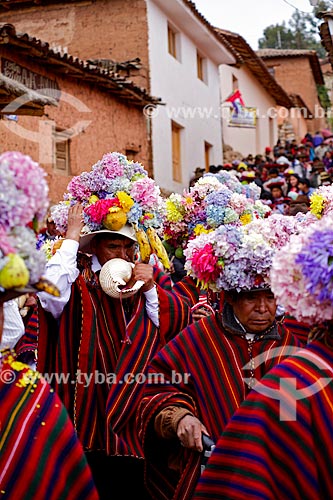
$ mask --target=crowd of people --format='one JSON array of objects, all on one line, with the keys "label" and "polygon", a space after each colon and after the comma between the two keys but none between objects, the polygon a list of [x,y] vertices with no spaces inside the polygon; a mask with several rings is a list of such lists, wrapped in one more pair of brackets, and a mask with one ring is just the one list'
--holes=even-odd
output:
[{"label": "crowd of people", "polygon": [[[333,460],[329,437],[333,432],[332,408],[333,336],[333,187],[330,180],[333,173],[333,144],[317,134],[306,136],[300,145],[279,143],[263,154],[204,170],[198,167],[184,195],[172,194],[166,201],[142,165],[119,153],[106,153],[91,169],[71,179],[63,200],[49,208],[45,173],[30,157],[13,151],[0,156],[0,187],[18,201],[0,207],[0,330],[1,354],[0,377],[0,497],[12,500],[80,500],[107,499],[186,500],[203,498],[288,500],[333,498]],[[206,434],[216,446],[202,474]],[[37,219],[48,224],[42,231],[35,230]]]},{"label": "crowd of people", "polygon": [[[264,154],[249,155],[241,160],[237,160],[219,165],[210,165],[209,172],[216,174],[222,170],[234,171],[243,183],[255,182],[261,189],[261,198],[272,207],[273,211],[287,215],[295,211],[295,205],[302,204],[302,210],[307,210],[303,203],[309,207],[309,199],[314,190],[323,185],[330,185],[333,180],[333,137],[324,139],[318,131],[313,137],[308,133],[298,145],[295,139],[284,144],[279,140],[274,148],[266,147]],[[190,182],[190,187],[205,173],[205,169],[197,167]]]}]

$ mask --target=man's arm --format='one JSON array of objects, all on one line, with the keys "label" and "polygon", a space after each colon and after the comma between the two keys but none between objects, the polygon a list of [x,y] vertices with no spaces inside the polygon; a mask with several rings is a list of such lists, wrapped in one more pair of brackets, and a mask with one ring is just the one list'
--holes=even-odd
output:
[{"label": "man's arm", "polygon": [[24,324],[21,316],[19,310],[17,302],[15,300],[11,300],[4,303],[4,319],[3,332],[0,344],[1,348],[13,348],[18,341],[24,333]]},{"label": "man's arm", "polygon": [[71,292],[71,285],[77,278],[79,274],[77,267],[77,253],[79,246],[80,233],[83,226],[82,215],[82,207],[79,203],[69,209],[68,220],[68,227],[65,240],[48,263],[46,267],[45,277],[50,280],[53,284],[57,286],[60,292],[60,297],[55,297],[43,292],[39,292],[38,294],[42,307],[56,318],[60,316],[65,306],[69,300]]}]

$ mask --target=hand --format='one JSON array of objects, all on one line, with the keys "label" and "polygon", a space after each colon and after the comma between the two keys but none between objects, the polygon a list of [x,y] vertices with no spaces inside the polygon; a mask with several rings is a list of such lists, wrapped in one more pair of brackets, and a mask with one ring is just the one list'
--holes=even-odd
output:
[{"label": "hand", "polygon": [[197,308],[192,311],[192,315],[193,321],[197,321],[207,316],[210,316],[212,313],[212,311],[207,308],[203,306],[204,307]]},{"label": "hand", "polygon": [[84,225],[83,218],[83,209],[82,204],[78,203],[69,208],[68,217],[68,223],[66,235],[66,239],[71,239],[76,241],[80,241],[80,234],[82,229]]},{"label": "hand", "polygon": [[131,280],[127,284],[126,288],[130,288],[136,282],[140,280],[144,281],[145,283],[142,288],[142,291],[145,292],[153,288],[154,287],[153,268],[150,264],[137,263],[134,268],[132,274]]},{"label": "hand", "polygon": [[200,452],[204,451],[203,450],[202,443],[202,433],[209,435],[209,433],[204,425],[195,416],[187,415],[179,421],[177,429],[177,436],[181,442],[182,446],[189,448],[194,449]]}]

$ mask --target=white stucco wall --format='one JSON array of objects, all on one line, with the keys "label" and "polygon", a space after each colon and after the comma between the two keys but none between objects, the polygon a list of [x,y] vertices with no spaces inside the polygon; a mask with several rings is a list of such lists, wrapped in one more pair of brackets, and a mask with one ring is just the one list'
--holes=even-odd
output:
[{"label": "white stucco wall", "polygon": [[[204,141],[212,145],[209,161],[212,164],[220,164],[222,160],[222,140],[220,108],[220,97],[218,65],[208,58],[206,53],[201,54],[206,58],[207,68],[207,84],[197,78],[197,49],[202,52],[201,47],[193,43],[190,37],[179,28],[179,18],[170,18],[170,12],[167,16],[153,0],[147,0],[149,35],[149,46],[151,94],[162,98],[165,106],[159,106],[152,118],[152,135],[154,176],[157,183],[162,187],[173,192],[182,192],[183,188],[188,186],[189,180],[197,166],[205,167]],[[174,182],[172,178],[172,154],[171,119],[184,128],[181,130],[182,183]],[[168,51],[168,43],[167,32],[168,22],[179,30],[181,60],[175,59]]]},{"label": "white stucco wall", "polygon": [[[275,108],[276,102],[261,85],[259,81],[245,67],[237,68],[222,64],[220,67],[220,78],[221,88],[223,125],[222,130],[224,144],[230,145],[234,150],[239,152],[246,156],[249,154],[264,154],[265,147],[275,145],[278,137],[276,110]],[[238,87],[241,93],[246,107],[253,107],[257,108],[257,121],[256,128],[232,127],[228,125],[228,113],[229,105],[222,102],[233,92],[232,83],[233,76],[238,79]],[[270,125],[269,114],[273,119]]]}]

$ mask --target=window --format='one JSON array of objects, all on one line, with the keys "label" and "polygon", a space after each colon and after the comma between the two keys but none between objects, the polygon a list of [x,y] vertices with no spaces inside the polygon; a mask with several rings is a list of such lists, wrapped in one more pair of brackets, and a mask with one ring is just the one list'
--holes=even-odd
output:
[{"label": "window", "polygon": [[55,170],[66,175],[70,175],[70,140],[67,134],[59,130],[56,130],[54,140],[55,138],[55,159],[54,163],[55,167]]},{"label": "window", "polygon": [[182,182],[181,167],[181,131],[182,127],[172,121],[171,123],[172,127],[172,170],[173,180],[177,182]]},{"label": "window", "polygon": [[207,77],[206,64],[207,62],[205,58],[201,56],[199,52],[197,50],[197,75],[199,79],[206,83],[207,83]]},{"label": "window", "polygon": [[138,151],[133,149],[126,149],[125,152],[125,154],[128,160],[132,160],[135,161],[136,156],[138,153]]},{"label": "window", "polygon": [[179,36],[177,32],[168,24],[168,51],[174,58],[179,59],[179,53],[178,40]]},{"label": "window", "polygon": [[236,78],[233,74],[232,76],[232,90],[235,91],[239,88],[238,79],[239,78]]},{"label": "window", "polygon": [[204,143],[205,155],[205,169],[207,173],[209,171],[210,161],[212,145],[206,142]]}]

